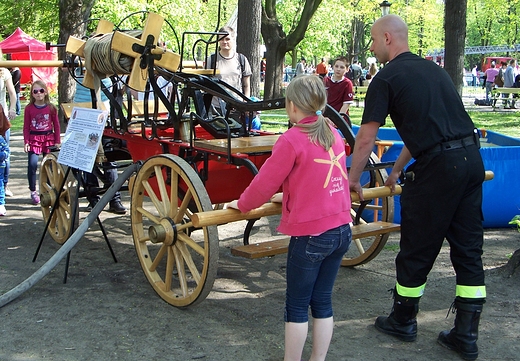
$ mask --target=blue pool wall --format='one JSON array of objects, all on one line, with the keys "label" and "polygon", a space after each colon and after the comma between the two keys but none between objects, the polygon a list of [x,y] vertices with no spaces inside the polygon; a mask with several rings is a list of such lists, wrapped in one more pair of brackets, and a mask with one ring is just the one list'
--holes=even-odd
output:
[{"label": "blue pool wall", "polygon": [[[494,172],[494,179],[484,182],[483,189],[483,205],[484,227],[493,228],[512,227],[507,223],[516,215],[520,214],[520,139],[508,136],[492,131],[482,131],[483,137],[480,151],[483,159],[485,169]],[[395,141],[382,156],[381,162],[392,162],[396,160],[402,149],[403,143],[395,128],[379,128],[378,138],[382,140]],[[400,223],[400,196],[395,196],[395,211],[394,222]],[[358,126],[353,126],[354,133],[357,134]],[[486,142],[492,144],[492,146],[486,146]],[[378,152],[376,147],[373,152]]]}]

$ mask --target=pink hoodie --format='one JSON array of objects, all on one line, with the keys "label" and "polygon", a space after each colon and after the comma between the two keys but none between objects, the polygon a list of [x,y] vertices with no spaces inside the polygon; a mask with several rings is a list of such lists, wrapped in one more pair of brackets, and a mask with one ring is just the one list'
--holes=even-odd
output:
[{"label": "pink hoodie", "polygon": [[[297,127],[293,127],[282,135],[274,145],[271,156],[264,164],[251,183],[239,198],[238,207],[244,213],[260,206],[265,203],[283,186],[282,216],[278,230],[282,233],[292,236],[317,235],[334,228],[352,222],[350,211],[351,203],[346,167],[346,158],[344,142],[337,131],[333,129],[336,139],[335,143],[328,152],[318,145],[311,143],[307,134]],[[317,120],[317,116],[302,119],[300,123],[311,123]]]}]

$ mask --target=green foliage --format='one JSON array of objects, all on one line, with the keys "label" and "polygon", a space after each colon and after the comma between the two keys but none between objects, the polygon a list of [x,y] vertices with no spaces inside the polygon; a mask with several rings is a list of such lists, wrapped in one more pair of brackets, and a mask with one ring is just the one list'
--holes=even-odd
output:
[{"label": "green foliage", "polygon": [[[381,14],[378,1],[368,0],[324,0],[311,20],[305,37],[298,46],[296,56],[304,55],[311,63],[317,63],[322,56],[331,59],[339,55],[351,56],[359,49],[361,60],[369,56],[370,37],[369,30],[371,25]],[[130,1],[118,0],[97,1],[92,11],[91,18],[103,18],[118,24],[126,17],[133,13],[145,10],[155,12],[165,17],[171,28],[165,26],[162,35],[169,48],[178,51],[181,34],[185,31],[212,31],[227,23],[236,7],[237,0],[221,0],[220,23],[218,19],[218,8],[219,0],[134,0]],[[520,7],[520,0],[509,0],[499,4],[495,1],[485,0],[468,0],[466,46],[516,44],[520,42],[519,28],[520,18],[518,14]],[[12,33],[18,27],[22,28],[25,32],[42,41],[56,42],[59,34],[58,8],[61,2],[54,0],[2,0],[0,11],[0,36],[4,38]],[[436,0],[393,0],[390,12],[402,16],[409,25],[409,39],[412,52],[424,55],[430,50],[444,47],[443,18],[444,2]],[[283,26],[283,31],[288,35],[298,24],[305,1],[297,0],[278,0],[276,3],[277,15]],[[519,54],[499,54],[491,54],[466,56],[465,67],[479,63],[484,56],[501,55],[519,56]],[[140,26],[139,16],[129,18],[121,26],[127,28],[136,28]],[[188,37],[187,44],[193,44],[194,38]],[[355,27],[361,24],[362,28],[355,32]],[[362,33],[361,39],[355,37]]]},{"label": "green foliage", "polygon": [[27,0],[2,0],[0,8],[0,36],[4,38],[10,35],[18,27],[38,40],[55,42],[58,38],[59,28],[59,22],[57,21],[58,7],[58,1],[54,0],[31,1]]},{"label": "green foliage", "polygon": [[520,215],[516,215],[509,223],[509,224],[516,225],[519,232],[520,232]]}]

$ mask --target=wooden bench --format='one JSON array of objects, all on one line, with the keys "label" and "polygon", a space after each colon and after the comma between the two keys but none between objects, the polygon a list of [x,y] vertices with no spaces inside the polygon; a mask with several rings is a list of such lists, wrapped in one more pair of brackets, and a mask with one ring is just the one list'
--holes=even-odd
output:
[{"label": "wooden bench", "polygon": [[[145,116],[145,111],[144,100],[132,100],[132,117],[137,117],[139,118]],[[162,102],[163,101],[158,100],[158,111],[157,118],[166,118],[168,113],[168,109],[166,107]],[[148,114],[153,116],[154,112],[155,105],[154,100],[150,99],[148,102]],[[128,108],[125,102],[123,104],[128,112]]]},{"label": "wooden bench", "polygon": [[210,76],[215,74],[219,74],[219,70],[207,69],[204,68],[204,62],[202,61],[195,63],[195,61],[183,61],[182,63],[182,67],[180,70],[181,72],[191,74],[195,74],[206,75]]},{"label": "wooden bench", "polygon": [[366,94],[368,87],[366,86],[355,86],[354,89],[354,100],[356,103],[356,107],[359,107],[359,102],[365,99]]},{"label": "wooden bench", "polygon": [[[75,107],[79,108],[83,108],[92,109],[92,103],[90,102],[83,102],[81,103],[61,103],[60,106],[63,112],[66,119],[70,119],[72,112]],[[101,110],[106,110],[105,106],[103,102],[100,102],[99,105]]]},{"label": "wooden bench", "polygon": [[[276,240],[238,246],[231,249],[231,253],[236,256],[240,256],[250,259],[254,259],[272,256],[285,253],[287,252],[290,238],[284,238]],[[352,226],[352,235],[353,239],[358,239],[366,237],[370,237],[382,234],[399,231],[400,229],[400,224],[379,221],[371,223]]]},{"label": "wooden bench", "polygon": [[[231,153],[235,154],[244,153],[242,154],[261,153],[270,152],[280,135],[263,135],[261,136],[257,136],[233,138],[231,140]],[[224,154],[226,154],[228,149],[228,139],[211,139],[209,140],[198,140],[194,141],[194,146],[197,148]]]},{"label": "wooden bench", "polygon": [[509,98],[502,98],[502,94],[513,94],[519,95],[520,93],[520,88],[508,88],[501,87],[497,88],[493,88],[491,94],[492,101],[491,104],[493,108],[493,110],[496,110],[496,103],[502,99],[504,99],[505,100]]}]

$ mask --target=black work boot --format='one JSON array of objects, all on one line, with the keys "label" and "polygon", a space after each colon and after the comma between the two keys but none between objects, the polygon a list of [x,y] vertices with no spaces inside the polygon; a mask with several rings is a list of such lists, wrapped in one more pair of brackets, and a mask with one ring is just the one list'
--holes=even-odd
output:
[{"label": "black work boot", "polygon": [[[476,342],[478,338],[478,328],[483,305],[479,304],[464,303],[456,298],[454,303],[452,306],[456,314],[454,326],[450,331],[441,331],[437,340],[439,344],[451,350],[456,351],[465,360],[476,360],[478,357],[478,348]],[[479,303],[483,301],[480,299]]]},{"label": "black work boot", "polygon": [[110,203],[108,211],[112,213],[119,214],[125,214],[127,210],[122,204],[119,200],[111,200]]},{"label": "black work boot", "polygon": [[400,296],[394,290],[394,302],[392,311],[388,317],[380,316],[376,319],[375,325],[376,329],[382,332],[393,336],[405,342],[411,342],[416,340],[417,334],[417,323],[416,316],[418,312],[418,306],[420,298],[408,298]]}]

